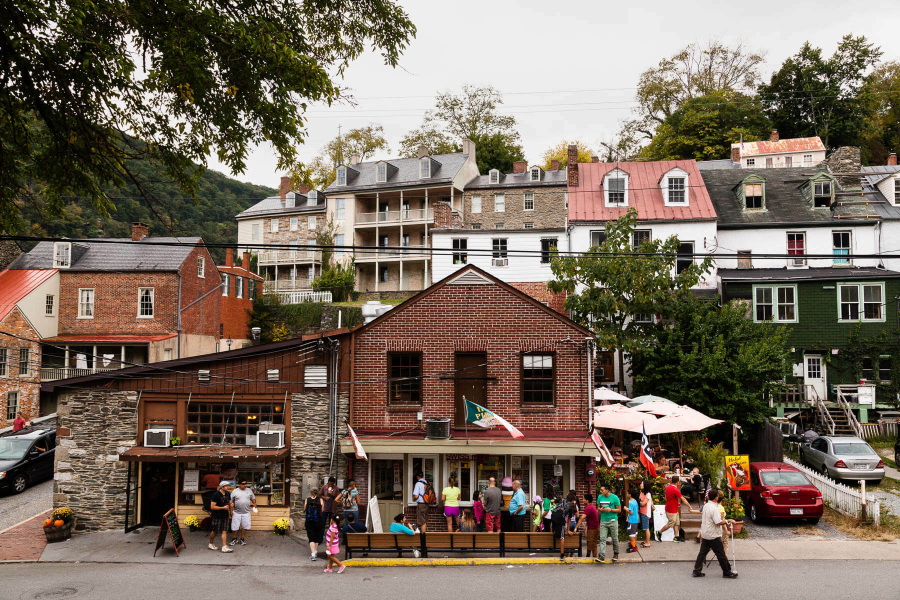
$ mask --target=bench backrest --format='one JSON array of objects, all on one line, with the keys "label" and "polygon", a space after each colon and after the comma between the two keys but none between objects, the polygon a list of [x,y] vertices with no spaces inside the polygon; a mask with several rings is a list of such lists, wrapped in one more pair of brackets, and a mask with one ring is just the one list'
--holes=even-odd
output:
[{"label": "bench backrest", "polygon": [[427,532],[425,534],[425,545],[429,550],[434,549],[463,549],[467,548],[476,549],[500,549],[500,536],[495,533],[476,533],[472,532],[444,533]]},{"label": "bench backrest", "polygon": [[348,533],[346,534],[348,547],[355,549],[387,549],[400,548],[411,549],[420,547],[421,541],[419,535],[410,535],[402,533]]}]

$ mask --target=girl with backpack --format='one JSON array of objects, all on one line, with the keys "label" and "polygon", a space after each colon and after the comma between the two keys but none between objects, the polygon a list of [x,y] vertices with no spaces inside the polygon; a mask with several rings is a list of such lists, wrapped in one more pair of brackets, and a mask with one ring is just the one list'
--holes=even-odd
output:
[{"label": "girl with backpack", "polygon": [[323,531],[322,515],[324,506],[322,500],[318,495],[318,491],[315,487],[310,490],[310,495],[306,500],[304,511],[305,519],[305,525],[311,553],[310,559],[314,562],[317,558],[317,551],[319,543],[322,541]]},{"label": "girl with backpack", "polygon": [[340,551],[339,544],[340,539],[339,522],[339,517],[333,514],[330,518],[330,522],[327,534],[325,539],[326,543],[326,553],[328,557],[328,564],[324,572],[331,573],[333,564],[339,567],[338,574],[342,573],[346,567],[337,557]]}]

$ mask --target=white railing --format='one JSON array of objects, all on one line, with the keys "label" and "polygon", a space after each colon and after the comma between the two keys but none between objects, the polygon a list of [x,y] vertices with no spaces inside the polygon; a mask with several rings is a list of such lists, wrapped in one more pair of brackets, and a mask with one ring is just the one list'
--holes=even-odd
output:
[{"label": "white railing", "polygon": [[[823,496],[823,500],[827,506],[843,514],[857,518],[861,518],[862,512],[862,495],[861,491],[835,481],[802,465],[787,457],[783,457],[783,461],[803,472]],[[880,525],[880,504],[874,497],[872,502],[866,502],[867,515],[872,518],[876,526]]]},{"label": "white railing", "polygon": [[312,292],[295,292],[279,293],[279,299],[282,304],[292,304],[324,302],[328,303],[332,302],[332,292],[328,291],[314,291]]},{"label": "white railing", "polygon": [[828,430],[828,435],[835,435],[835,423],[823,399],[819,398],[818,394],[812,385],[805,385],[805,392],[807,400],[813,403],[824,425]]},{"label": "white railing", "polygon": [[82,368],[60,367],[42,367],[40,370],[40,377],[41,381],[55,381],[69,378],[86,376],[115,370],[122,367],[110,368]]},{"label": "white railing", "polygon": [[260,252],[258,256],[258,264],[261,266],[281,264],[289,264],[305,262],[317,262],[321,261],[321,250],[280,250]]},{"label": "white railing", "polygon": [[303,292],[312,291],[312,279],[304,278],[300,279],[289,279],[274,281],[264,281],[263,288],[266,293],[277,292]]},{"label": "white railing", "polygon": [[384,248],[356,249],[356,261],[370,261],[403,258],[424,257],[428,255],[430,251],[430,247],[420,244],[414,245],[410,244],[401,248]]},{"label": "white railing", "polygon": [[405,209],[397,211],[382,211],[356,214],[356,224],[372,224],[379,223],[390,224],[411,221],[429,221],[433,219],[433,209]]},{"label": "white railing", "polygon": [[863,434],[862,429],[858,420],[848,403],[844,395],[842,390],[838,389],[837,392],[838,405],[842,408],[853,431],[856,436],[862,438]]},{"label": "white railing", "polygon": [[894,422],[882,422],[878,423],[871,423],[859,424],[863,433],[862,438],[867,440],[876,437],[887,436],[895,439],[898,435],[898,423]]}]

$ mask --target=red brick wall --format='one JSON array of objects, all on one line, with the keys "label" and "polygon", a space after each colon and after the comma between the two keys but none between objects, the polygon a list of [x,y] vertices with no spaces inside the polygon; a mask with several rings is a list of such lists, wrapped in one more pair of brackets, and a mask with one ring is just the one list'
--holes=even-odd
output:
[{"label": "red brick wall", "polygon": [[[487,382],[487,406],[520,429],[585,430],[586,400],[589,388],[583,332],[517,295],[497,285],[444,285],[426,297],[392,314],[382,321],[358,334],[355,343],[354,380],[360,382],[355,386],[351,417],[353,426],[358,428],[405,430],[417,425],[416,412],[422,410],[424,419],[454,417],[454,385],[452,380],[431,377],[423,380],[423,403],[421,407],[387,407],[388,385],[383,382],[368,383],[364,381],[387,378],[387,352],[392,351],[419,351],[423,353],[423,373],[428,374],[451,371],[455,368],[454,359],[456,351],[486,351],[488,361],[508,360],[487,365],[487,377],[496,379]],[[556,401],[553,407],[522,407],[520,399],[520,352],[534,350],[545,346],[556,355]],[[571,342],[554,343],[568,338]]]},{"label": "red brick wall", "polygon": [[510,282],[510,285],[541,302],[547,302],[549,307],[563,314],[566,314],[563,307],[566,297],[565,293],[554,293],[548,290],[546,283],[542,282]]},{"label": "red brick wall", "polygon": [[[181,306],[184,307],[213,289],[220,287],[221,283],[214,260],[205,247],[197,247],[191,253],[181,267],[182,283],[182,294]],[[218,336],[221,322],[221,303],[222,297],[220,292],[213,292],[182,312],[182,333],[214,336]],[[197,259],[202,255],[205,259],[205,279],[198,278]]]},{"label": "red brick wall", "polygon": [[[221,271],[229,273],[229,297],[221,296],[221,307],[222,337],[236,339],[250,339],[250,315],[248,311],[252,310],[253,303],[249,297],[248,285],[250,280],[245,275],[244,290],[244,298],[235,298],[235,276],[238,276],[235,271],[226,270],[220,267]],[[257,282],[257,289],[261,290],[262,282]]]},{"label": "red brick wall", "polygon": [[[29,342],[0,334],[0,347],[7,348],[8,366],[8,376],[0,379],[0,428],[12,425],[12,420],[6,421],[8,392],[18,392],[18,407],[27,421],[40,416],[40,345],[36,342],[39,338],[17,307],[13,309],[0,323],[0,331],[33,340]],[[19,371],[19,348],[28,348],[30,352],[29,375],[23,377]]]}]

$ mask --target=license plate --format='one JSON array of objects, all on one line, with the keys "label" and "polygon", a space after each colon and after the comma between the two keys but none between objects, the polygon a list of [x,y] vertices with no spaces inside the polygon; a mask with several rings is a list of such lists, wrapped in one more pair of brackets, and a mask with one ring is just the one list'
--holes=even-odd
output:
[{"label": "license plate", "polygon": [[802,515],[803,513],[803,509],[801,508],[791,508],[790,510],[790,514],[793,515]]},{"label": "license plate", "polygon": [[866,464],[855,464],[854,467],[855,469],[860,470],[868,470],[869,466]]}]

